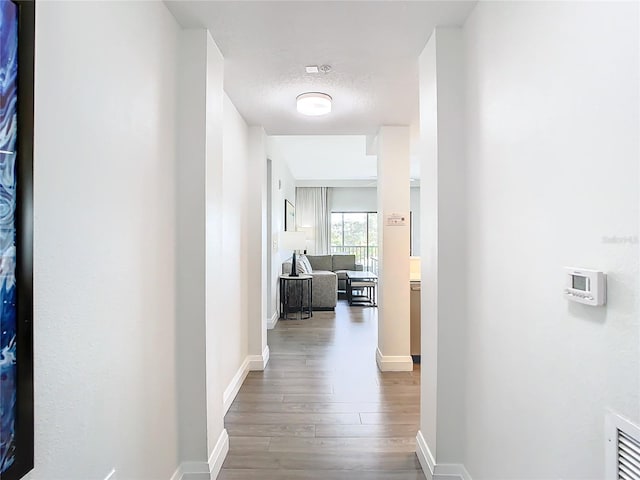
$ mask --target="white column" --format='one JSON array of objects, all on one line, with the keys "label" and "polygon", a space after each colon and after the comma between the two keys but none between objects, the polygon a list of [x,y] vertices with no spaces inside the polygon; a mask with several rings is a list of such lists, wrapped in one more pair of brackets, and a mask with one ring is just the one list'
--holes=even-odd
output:
[{"label": "white column", "polygon": [[187,30],[181,32],[178,93],[178,163],[176,167],[177,189],[177,276],[176,280],[177,298],[177,356],[179,427],[179,444],[180,461],[207,461],[206,362],[205,269],[205,200],[206,92],[206,30]]},{"label": "white column", "polygon": [[464,366],[466,323],[466,256],[467,244],[465,204],[467,183],[464,150],[464,118],[461,28],[443,28],[437,27],[420,57],[419,77],[420,99],[421,228],[422,287],[421,304],[421,419],[417,442],[417,452],[423,468],[434,473],[462,474],[464,426]]},{"label": "white column", "polygon": [[220,270],[222,199],[223,67],[223,57],[207,30],[185,30],[181,32],[178,104],[178,120],[177,209],[177,344],[178,356],[177,365],[179,389],[179,442],[180,459],[187,471],[217,472],[228,450],[228,438],[224,425],[222,394],[223,390],[219,373],[220,357],[218,325],[221,320],[216,313],[220,304]]},{"label": "white column", "polygon": [[[409,276],[410,236],[410,134],[409,127],[395,126],[382,126],[378,135],[378,158],[377,162],[378,182],[377,188],[378,204],[379,268],[378,301],[378,345],[376,356],[378,366],[381,371],[410,371],[414,368],[410,354],[410,299]],[[404,218],[396,224],[390,224],[389,219],[399,217]]]},{"label": "white column", "polygon": [[248,337],[249,343],[248,348],[251,361],[250,366],[251,370],[264,370],[268,361],[269,353],[267,342],[267,256],[271,251],[266,249],[267,223],[266,205],[267,201],[266,183],[267,171],[266,147],[265,143],[266,137],[263,127],[249,127],[249,146],[248,209],[248,291],[249,304],[248,309]]},{"label": "white column", "polygon": [[205,241],[206,247],[206,381],[207,415],[207,444],[209,471],[218,474],[229,447],[227,431],[224,427],[223,391],[226,387],[222,382],[219,366],[224,362],[219,345],[224,339],[220,338],[221,322],[227,321],[219,315],[219,307],[224,300],[222,295],[224,278],[222,271],[221,254],[222,250],[223,164],[224,91],[223,87],[224,69],[224,58],[207,30],[206,35],[206,193],[205,203],[206,235]]}]

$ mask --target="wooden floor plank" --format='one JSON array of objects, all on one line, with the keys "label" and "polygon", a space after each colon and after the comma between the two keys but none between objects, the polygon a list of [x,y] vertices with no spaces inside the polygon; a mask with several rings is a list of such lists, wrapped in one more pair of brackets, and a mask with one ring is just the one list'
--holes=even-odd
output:
[{"label": "wooden floor plank", "polygon": [[406,394],[384,394],[380,392],[373,395],[364,393],[352,392],[353,393],[313,394],[283,394],[283,401],[286,403],[303,403],[358,402],[378,403],[393,404],[408,404],[419,405],[419,397],[416,393]]},{"label": "wooden floor plank", "polygon": [[410,404],[382,402],[371,403],[363,402],[318,402],[298,403],[290,402],[286,403],[280,402],[266,402],[257,404],[252,402],[238,402],[231,407],[229,411],[255,413],[377,413],[387,412],[404,413],[419,413],[419,404]]},{"label": "wooden floor plank", "polygon": [[279,321],[275,329],[268,331],[270,361],[264,372],[249,372],[225,418],[225,425],[230,437],[229,452],[219,476],[220,480],[420,480],[424,478],[415,451],[419,419],[420,371],[417,365],[412,372],[378,372],[374,354],[377,338],[377,310],[373,308],[352,308],[340,300],[335,312],[317,312],[308,320]]},{"label": "wooden floor plank", "polygon": [[321,393],[332,393],[334,388],[330,385],[315,386],[313,387],[305,385],[271,385],[267,384],[259,385],[252,384],[241,387],[244,393],[269,393],[276,394],[299,393],[306,393],[310,392]]},{"label": "wooden floor plank", "polygon": [[268,447],[268,452],[299,452],[324,454],[357,453],[357,452],[364,453],[369,452],[373,454],[395,452],[405,452],[410,453],[415,452],[416,444],[415,438],[392,437],[370,438],[297,438],[281,437],[272,439]]},{"label": "wooden floor plank", "polygon": [[244,436],[232,436],[229,437],[230,445],[229,449],[235,452],[245,452],[268,451],[272,437]]},{"label": "wooden floor plank", "polygon": [[230,424],[328,424],[361,424],[359,413],[345,413],[341,414],[335,413],[261,413],[233,412],[229,411],[224,419]]},{"label": "wooden floor plank", "polygon": [[415,424],[419,423],[419,414],[408,414],[392,412],[388,413],[361,413],[360,416],[363,424]]},{"label": "wooden floor plank", "polygon": [[[272,470],[255,469],[251,470],[245,469],[230,469],[224,468],[218,478],[218,480],[352,480],[356,479],[352,471],[336,470],[286,470],[282,469]],[[374,471],[358,472],[357,480],[424,480],[424,474],[419,470],[384,471]]]},{"label": "wooden floor plank", "polygon": [[245,379],[243,385],[248,386],[256,385],[259,386],[288,386],[292,385],[310,387],[311,389],[328,387],[331,388],[332,382],[327,379],[319,379],[298,377],[278,378],[262,377],[252,376]]},{"label": "wooden floor plank", "polygon": [[348,470],[353,471],[408,470],[420,468],[415,452],[379,453],[374,454],[354,452],[347,455],[329,453],[307,452],[259,452],[237,453],[230,451],[224,463],[222,468],[249,469],[281,469],[304,470]]},{"label": "wooden floor plank", "polygon": [[229,435],[242,436],[247,437],[251,436],[256,437],[277,437],[281,436],[296,437],[314,437],[316,426],[300,424],[293,425],[289,424],[233,424],[227,423],[226,428]]},{"label": "wooden floor plank", "polygon": [[391,425],[320,425],[316,426],[315,433],[315,437],[363,437],[367,438],[376,437],[399,437],[414,438],[417,434],[418,428],[417,424],[393,424]]},{"label": "wooden floor plank", "polygon": [[237,395],[234,403],[276,403],[283,402],[284,398],[284,394],[262,393],[257,393],[241,392]]}]

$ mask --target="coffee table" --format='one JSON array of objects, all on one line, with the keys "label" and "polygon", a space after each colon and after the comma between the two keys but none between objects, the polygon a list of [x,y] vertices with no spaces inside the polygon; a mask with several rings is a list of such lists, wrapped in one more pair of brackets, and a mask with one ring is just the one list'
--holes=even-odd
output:
[{"label": "coffee table", "polygon": [[365,306],[377,306],[376,299],[377,282],[378,278],[376,274],[368,271],[346,271],[346,287],[347,297],[350,306],[354,305]]}]

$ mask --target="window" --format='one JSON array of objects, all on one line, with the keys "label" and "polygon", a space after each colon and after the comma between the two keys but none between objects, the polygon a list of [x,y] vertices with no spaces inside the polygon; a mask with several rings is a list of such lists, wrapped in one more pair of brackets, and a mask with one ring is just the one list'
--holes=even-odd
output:
[{"label": "window", "polygon": [[377,212],[332,212],[331,217],[331,253],[337,253],[352,254],[356,256],[356,263],[362,264],[365,269],[377,273],[378,238],[377,231]]}]

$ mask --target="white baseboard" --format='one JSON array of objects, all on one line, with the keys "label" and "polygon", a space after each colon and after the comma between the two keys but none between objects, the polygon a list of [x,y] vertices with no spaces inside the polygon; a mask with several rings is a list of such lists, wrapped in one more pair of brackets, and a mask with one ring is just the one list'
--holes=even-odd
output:
[{"label": "white baseboard", "polygon": [[170,479],[171,480],[181,480],[183,475],[182,467],[183,466],[179,465],[178,466],[174,473]]},{"label": "white baseboard", "polygon": [[227,413],[237,394],[249,372],[250,371],[261,371],[265,369],[269,359],[270,353],[268,345],[267,344],[261,355],[251,355],[247,356],[223,393],[223,402],[224,414]]},{"label": "white baseboard", "polygon": [[376,348],[376,360],[379,370],[383,372],[389,371],[413,371],[413,361],[411,355],[405,356],[383,356],[379,348]]},{"label": "white baseboard", "polygon": [[210,476],[208,463],[203,461],[204,462],[182,462],[178,467],[176,471],[171,478],[171,480],[210,480]]},{"label": "white baseboard", "polygon": [[277,310],[276,313],[275,311],[270,319],[267,319],[267,329],[274,329],[279,319],[279,316]]},{"label": "white baseboard", "polygon": [[173,474],[169,480],[180,480],[182,477],[182,465],[178,465],[178,467],[174,473],[173,471]]},{"label": "white baseboard", "polygon": [[238,392],[250,370],[251,357],[247,356],[225,390],[223,394],[223,406],[224,414],[226,415]]},{"label": "white baseboard", "polygon": [[212,453],[207,462],[182,462],[176,470],[170,480],[215,480],[219,474],[223,463],[229,450],[229,438],[226,429],[223,429],[220,435]]},{"label": "white baseboard", "polygon": [[416,437],[416,453],[422,468],[423,472],[428,480],[433,480],[435,461],[425,440],[421,431],[419,430]]},{"label": "white baseboard", "polygon": [[266,367],[269,361],[270,351],[268,345],[266,345],[261,355],[252,355],[248,357],[249,361],[249,371],[263,371]]},{"label": "white baseboard", "polygon": [[215,480],[218,476],[229,450],[229,438],[227,430],[223,429],[209,458],[208,463],[210,478],[209,480]]},{"label": "white baseboard", "polygon": [[416,438],[417,442],[416,453],[424,473],[427,480],[473,480],[463,464],[437,464],[420,430]]}]

